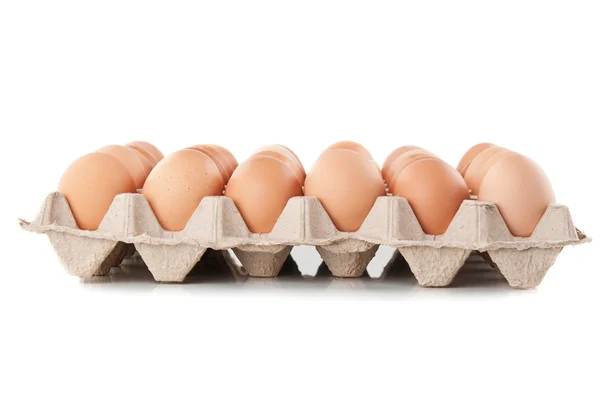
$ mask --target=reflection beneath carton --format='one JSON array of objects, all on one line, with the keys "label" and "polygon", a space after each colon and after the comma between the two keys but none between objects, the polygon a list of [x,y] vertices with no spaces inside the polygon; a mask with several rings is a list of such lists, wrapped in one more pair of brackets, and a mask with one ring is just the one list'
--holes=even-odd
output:
[{"label": "reflection beneath carton", "polygon": [[184,283],[157,283],[139,256],[135,255],[125,260],[119,267],[115,267],[105,276],[98,276],[81,281],[81,287],[88,289],[117,289],[146,291],[156,293],[182,291],[189,293],[200,293],[243,289],[247,291],[268,293],[274,290],[294,291],[304,293],[314,293],[320,291],[331,291],[343,293],[359,294],[375,292],[381,294],[396,296],[403,295],[408,296],[452,295],[476,291],[505,294],[533,294],[535,290],[517,290],[509,287],[503,276],[483,259],[481,255],[473,253],[458,273],[451,286],[443,288],[425,288],[418,285],[407,263],[397,250],[387,251],[381,258],[390,258],[386,264],[368,268],[369,274],[380,278],[373,278],[366,274],[358,278],[336,278],[331,275],[325,263],[312,270],[314,275],[302,275],[297,263],[292,256],[288,256],[279,277],[273,278],[258,278],[248,277],[241,268],[238,272],[231,272],[238,268],[235,257],[231,257],[227,252],[208,250],[187,277]]}]

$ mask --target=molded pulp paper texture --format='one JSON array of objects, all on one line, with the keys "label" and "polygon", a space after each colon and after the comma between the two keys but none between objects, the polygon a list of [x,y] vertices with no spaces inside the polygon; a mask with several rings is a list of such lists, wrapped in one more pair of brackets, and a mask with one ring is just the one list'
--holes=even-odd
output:
[{"label": "molded pulp paper texture", "polygon": [[332,274],[339,277],[361,277],[380,245],[397,248],[407,262],[420,284],[426,286],[447,286],[473,250],[482,252],[487,261],[496,266],[513,287],[530,288],[539,284],[563,247],[588,242],[589,238],[575,228],[567,206],[550,205],[530,238],[512,237],[494,203],[472,200],[464,201],[445,234],[437,236],[428,235],[423,232],[409,204],[404,198],[389,196],[378,199],[359,230],[351,233],[338,231],[319,201],[313,197],[297,197],[290,199],[272,231],[267,234],[254,234],[250,232],[232,200],[226,197],[205,197],[183,231],[166,231],[161,227],[145,197],[140,194],[121,194],[116,197],[97,231],[87,231],[78,229],[67,202],[62,194],[56,192],[49,194],[33,222],[20,221],[23,228],[33,232],[46,234],[69,273],[85,278],[106,273],[133,252],[133,244],[157,281],[183,281],[208,248],[216,250],[232,249],[244,269],[232,269],[236,273],[265,277],[277,276],[292,248],[301,245],[315,246]]}]

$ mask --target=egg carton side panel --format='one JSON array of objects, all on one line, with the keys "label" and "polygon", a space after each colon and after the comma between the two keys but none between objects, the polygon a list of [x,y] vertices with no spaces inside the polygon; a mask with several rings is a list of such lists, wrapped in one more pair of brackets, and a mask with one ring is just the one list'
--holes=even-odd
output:
[{"label": "egg carton side panel", "polygon": [[204,197],[190,218],[184,229],[181,233],[181,235],[199,242],[206,246],[212,246],[216,243],[217,229],[218,228],[217,224],[219,213],[220,202],[218,197]]},{"label": "egg carton side panel", "polygon": [[153,245],[142,243],[137,243],[134,245],[156,281],[165,282],[180,282],[184,280],[187,275],[200,259],[206,250],[206,248],[193,245],[183,244],[171,246],[169,245]]},{"label": "egg carton side panel", "polygon": [[234,247],[233,252],[243,267],[250,276],[255,277],[274,277],[278,275],[281,270],[283,265],[292,249],[292,246],[284,246],[282,247],[277,247],[277,250],[265,251],[252,251],[253,247],[235,248]]},{"label": "egg carton side panel", "polygon": [[120,265],[125,258],[131,257],[132,253],[131,252],[135,250],[133,245],[122,242],[118,242],[114,249],[112,251],[102,263],[97,271],[93,276],[102,276],[107,275],[112,268]]},{"label": "egg carton side panel", "polygon": [[544,214],[538,223],[534,231],[530,237],[515,237],[508,228],[499,210],[496,205],[490,202],[479,202],[487,205],[482,208],[482,213],[481,217],[482,221],[480,234],[482,244],[479,248],[481,250],[502,248],[500,247],[504,246],[513,248],[526,249],[533,246],[538,247],[557,247],[580,242],[577,231],[572,221],[570,213],[566,206],[552,204],[548,206]]},{"label": "egg carton side panel", "polygon": [[305,244],[313,244],[318,242],[331,240],[336,238],[340,233],[329,216],[325,209],[316,197],[303,197],[305,217],[304,222],[304,232]]},{"label": "egg carton side panel", "polygon": [[[388,227],[389,229],[388,235],[391,240],[416,240],[420,241],[433,240],[432,236],[425,234],[414,212],[407,199],[402,197],[394,197],[393,196],[382,198],[388,203],[389,209]],[[392,242],[381,242],[385,244]]]},{"label": "egg carton side panel", "polygon": [[294,197],[289,199],[286,205],[274,226],[272,231],[268,235],[268,240],[276,241],[299,242],[303,242],[305,238],[305,202],[302,197]]},{"label": "egg carton side panel", "polygon": [[97,239],[48,230],[46,233],[61,262],[70,274],[83,278],[88,278],[105,271],[107,267],[119,264],[103,263],[120,242],[109,240]]},{"label": "egg carton side panel", "polygon": [[369,263],[374,257],[379,245],[370,245],[370,247],[364,251],[342,252],[329,250],[327,246],[318,246],[317,250],[330,271],[336,277],[359,277],[363,275]]},{"label": "egg carton side panel", "polygon": [[488,245],[498,242],[512,242],[516,239],[511,233],[508,228],[498,209],[494,203],[478,201],[481,205],[480,210],[480,221],[481,219],[479,235],[480,234],[481,249]]},{"label": "egg carton side panel", "polygon": [[64,195],[58,192],[53,192],[46,196],[38,214],[34,220],[33,225],[40,227],[56,224],[62,226],[76,229],[78,228],[70,207]]},{"label": "egg carton side panel", "polygon": [[570,241],[575,242],[579,240],[576,228],[573,223],[569,209],[565,206],[559,205],[549,205],[546,210],[535,229],[530,239],[540,241],[559,241],[566,242]]},{"label": "egg carton side panel", "polygon": [[128,236],[147,235],[155,237],[164,237],[167,235],[157,219],[155,214],[145,196],[141,194],[130,194],[129,211],[129,215],[125,229]]},{"label": "egg carton side panel", "polygon": [[111,204],[98,228],[98,232],[104,232],[109,233],[118,239],[127,237],[128,233],[128,220],[130,217],[131,212],[130,205],[131,194],[120,194],[115,196]]},{"label": "egg carton side panel", "polygon": [[446,232],[438,238],[441,241],[455,244],[459,244],[468,247],[473,247],[479,244],[479,232],[481,228],[481,206],[476,201],[468,200],[464,200],[448,227]]},{"label": "egg carton side panel", "polygon": [[359,229],[355,235],[361,238],[370,240],[387,241],[392,237],[392,231],[397,228],[396,221],[394,217],[395,214],[394,207],[398,204],[394,197],[379,197],[376,201]]},{"label": "egg carton side panel", "polygon": [[507,280],[511,287],[526,289],[538,286],[541,282],[549,269],[554,263],[562,248],[562,247],[555,248],[530,248],[525,250],[507,249],[487,250],[487,256],[499,270]]},{"label": "egg carton side panel", "polygon": [[217,227],[216,236],[217,245],[222,246],[235,245],[236,242],[244,240],[248,240],[251,234],[247,226],[233,200],[227,197],[220,197],[217,209],[216,220]]},{"label": "egg carton side panel", "polygon": [[398,249],[409,265],[419,284],[423,286],[434,287],[449,286],[452,281],[471,253],[469,249],[452,248],[414,247],[403,247]]}]

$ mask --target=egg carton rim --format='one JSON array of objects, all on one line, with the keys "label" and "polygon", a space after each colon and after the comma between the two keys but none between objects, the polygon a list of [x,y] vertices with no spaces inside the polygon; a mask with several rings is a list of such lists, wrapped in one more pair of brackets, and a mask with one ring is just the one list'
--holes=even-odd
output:
[{"label": "egg carton rim", "polygon": [[[97,231],[82,230],[77,227],[67,202],[62,194],[55,192],[48,195],[34,221],[29,222],[19,218],[20,227],[30,232],[45,233],[49,231],[104,240],[165,246],[187,245],[222,250],[244,246],[327,246],[341,244],[345,241],[358,241],[368,245],[385,245],[398,248],[409,247],[456,248],[481,251],[505,248],[523,250],[530,248],[553,248],[586,243],[592,240],[573,225],[569,210],[565,205],[550,204],[531,237],[524,238],[505,235],[508,230],[495,204],[471,199],[464,201],[444,235],[425,235],[407,200],[400,197],[383,196],[378,199],[360,229],[355,232],[341,232],[337,230],[317,198],[304,196],[290,199],[275,225],[275,230],[286,213],[306,211],[306,203],[313,206],[309,210],[318,213],[319,220],[331,230],[330,236],[322,238],[274,238],[270,234],[254,234],[249,231],[232,199],[221,196],[203,198],[184,230],[175,232],[162,229],[144,196],[140,194],[122,194],[116,196]],[[410,238],[397,239],[388,233],[378,234],[364,228],[366,224],[377,227],[377,220],[370,219],[376,207],[383,208],[389,205],[399,207],[404,213],[401,218],[392,221],[410,225],[413,232]],[[221,236],[198,238],[192,237],[188,226],[212,211],[216,215],[227,213],[227,217],[216,220],[214,216],[210,229],[218,229],[228,220],[234,224],[238,231],[237,236],[229,236],[221,230]],[[479,236],[481,224],[473,226],[469,232],[464,232],[465,224],[455,225],[459,214],[473,211],[477,223],[482,215],[477,212],[483,211],[488,218],[492,218],[496,228],[504,228],[504,239]],[[131,233],[130,228],[116,228],[118,232],[112,232],[116,227],[108,221],[115,218],[129,220],[131,211],[152,218],[154,233]],[[557,237],[538,238],[537,233],[540,227],[555,229]],[[457,239],[457,231],[474,234],[475,238],[470,241]],[[288,210],[291,202],[302,202],[304,207]],[[380,222],[379,229],[385,229],[386,225]],[[127,214],[123,215],[123,206],[127,206]],[[205,206],[210,201],[214,207]],[[227,209],[219,208],[223,203]],[[143,208],[131,210],[135,206]]]},{"label": "egg carton rim", "polygon": [[351,239],[357,240],[373,245],[384,245],[397,248],[412,247],[452,248],[469,249],[475,251],[495,250],[503,248],[521,250],[525,250],[532,247],[541,248],[551,248],[578,245],[591,242],[592,238],[577,230],[579,240],[536,240],[521,242],[499,241],[492,244],[477,246],[467,246],[460,242],[448,242],[411,240],[381,241],[376,239],[346,236],[309,243],[284,240],[275,240],[257,243],[254,239],[241,240],[236,244],[216,245],[189,238],[178,239],[158,238],[145,234],[133,236],[117,236],[105,232],[81,230],[56,224],[38,227],[23,219],[19,219],[20,226],[25,230],[36,233],[43,234],[49,231],[59,232],[67,234],[102,240],[107,240],[132,244],[141,243],[152,245],[165,245],[170,246],[189,245],[217,250],[224,250],[246,246],[326,246]]}]

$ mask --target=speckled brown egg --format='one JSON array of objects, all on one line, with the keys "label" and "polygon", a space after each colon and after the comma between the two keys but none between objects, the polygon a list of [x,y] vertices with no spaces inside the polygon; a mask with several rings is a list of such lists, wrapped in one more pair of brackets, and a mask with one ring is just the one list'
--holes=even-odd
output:
[{"label": "speckled brown egg", "polygon": [[403,172],[396,176],[392,193],[396,196],[405,197],[411,206],[424,232],[433,235],[440,235],[445,232],[464,200],[470,198],[468,187],[459,172],[443,161],[437,158],[424,158],[416,161],[406,168]]},{"label": "speckled brown egg", "polygon": [[496,162],[489,170],[480,185],[478,199],[495,203],[511,233],[515,236],[522,237],[527,237],[531,235],[547,208],[549,204],[555,203],[555,196],[550,181],[540,166],[531,159],[525,156],[516,153],[512,153]]},{"label": "speckled brown egg", "polygon": [[198,151],[203,153],[213,160],[219,171],[224,185],[226,185],[231,171],[228,161],[218,149],[209,145],[197,145],[186,148],[197,151]]},{"label": "speckled brown egg", "polygon": [[115,196],[119,194],[136,192],[136,185],[127,168],[113,156],[103,153],[92,153],[83,156],[74,161],[63,174],[58,186],[58,191],[64,195],[68,202],[78,227],[85,230],[95,230],[99,227]]},{"label": "speckled brown egg", "polygon": [[302,188],[295,175],[286,164],[276,158],[257,154],[251,157],[239,165],[232,175],[226,188],[225,195],[233,200],[246,224],[249,230],[254,233],[268,233],[272,230],[290,198],[303,195]]},{"label": "speckled brown egg", "polygon": [[148,177],[141,192],[147,199],[159,222],[165,230],[178,231],[184,229],[187,223],[204,197],[222,195],[224,187],[220,172],[212,159],[202,152],[186,149],[173,153],[162,160],[156,165]]},{"label": "speckled brown egg", "polygon": [[329,215],[337,229],[341,231],[350,232],[358,230],[366,218],[378,197],[386,195],[384,182],[380,175],[369,159],[362,154],[346,149],[328,149],[318,158],[307,175],[304,189],[305,195],[317,197]]},{"label": "speckled brown egg", "polygon": [[114,157],[119,161],[127,168],[135,182],[138,189],[142,187],[147,176],[143,164],[138,157],[136,151],[129,147],[118,145],[107,145],[97,150],[98,153],[105,153]]}]

